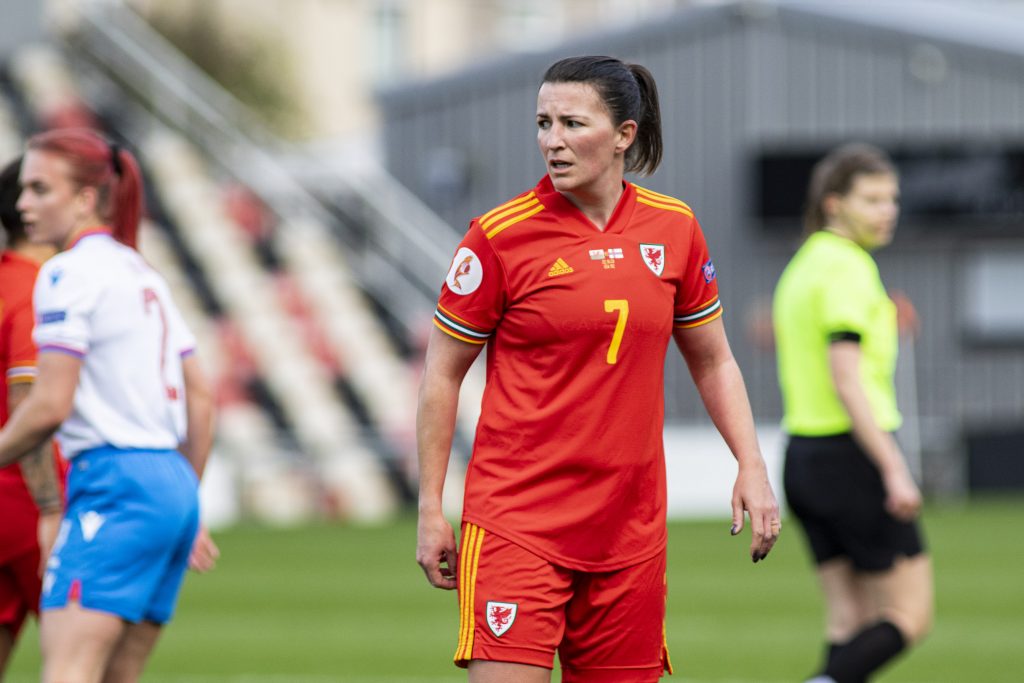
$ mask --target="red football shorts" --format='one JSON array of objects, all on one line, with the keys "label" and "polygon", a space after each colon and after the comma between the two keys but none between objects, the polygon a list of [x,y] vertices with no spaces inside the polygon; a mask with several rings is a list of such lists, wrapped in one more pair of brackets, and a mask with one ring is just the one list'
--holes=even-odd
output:
[{"label": "red football shorts", "polygon": [[40,598],[41,582],[38,571],[40,559],[38,549],[33,549],[11,559],[0,567],[0,625],[8,629],[13,636],[17,635],[28,612],[37,613]]},{"label": "red football shorts", "polygon": [[653,683],[666,671],[672,673],[665,640],[666,560],[664,552],[640,564],[610,572],[583,572],[556,566],[509,541],[472,524],[464,523],[458,562],[458,589],[460,612],[460,635],[454,662],[464,668],[473,660],[503,661],[552,668],[554,653],[559,652],[563,683]]}]

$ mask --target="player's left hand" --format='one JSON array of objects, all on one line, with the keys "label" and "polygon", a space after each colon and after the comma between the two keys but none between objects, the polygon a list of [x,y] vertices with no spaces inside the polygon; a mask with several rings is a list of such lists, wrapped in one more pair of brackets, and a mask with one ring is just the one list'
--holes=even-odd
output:
[{"label": "player's left hand", "polygon": [[201,525],[193,544],[189,559],[189,569],[197,572],[202,573],[212,570],[215,566],[216,562],[220,555],[219,549],[210,536],[208,531],[205,525]]},{"label": "player's left hand", "polygon": [[737,535],[742,531],[744,524],[744,511],[750,516],[752,538],[750,553],[751,559],[755,563],[765,559],[777,540],[781,529],[779,507],[769,482],[764,464],[762,460],[758,465],[741,466],[734,487],[732,499],[732,535]]}]

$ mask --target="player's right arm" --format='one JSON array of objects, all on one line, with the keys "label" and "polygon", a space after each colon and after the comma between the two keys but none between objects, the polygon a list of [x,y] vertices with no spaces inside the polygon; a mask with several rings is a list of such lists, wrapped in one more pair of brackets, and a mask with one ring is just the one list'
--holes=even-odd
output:
[{"label": "player's right arm", "polygon": [[458,400],[462,381],[483,346],[461,341],[435,327],[429,340],[419,395],[417,418],[417,444],[419,464],[419,509],[416,558],[431,585],[448,590],[456,588],[455,569],[457,565],[456,545],[453,529],[444,516],[442,508],[442,495],[455,428]]}]

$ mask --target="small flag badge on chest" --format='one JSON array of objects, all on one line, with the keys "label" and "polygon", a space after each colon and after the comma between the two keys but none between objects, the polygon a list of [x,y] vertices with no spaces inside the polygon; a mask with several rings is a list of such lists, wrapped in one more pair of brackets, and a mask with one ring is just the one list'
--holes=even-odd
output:
[{"label": "small flag badge on chest", "polygon": [[644,262],[655,275],[660,277],[662,275],[664,268],[665,249],[663,244],[642,244],[639,245],[642,257]]}]

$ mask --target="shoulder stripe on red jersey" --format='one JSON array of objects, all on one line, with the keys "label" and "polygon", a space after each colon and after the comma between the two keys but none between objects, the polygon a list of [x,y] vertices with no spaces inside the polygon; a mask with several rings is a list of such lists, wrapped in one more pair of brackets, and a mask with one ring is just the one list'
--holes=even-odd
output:
[{"label": "shoulder stripe on red jersey", "polygon": [[513,210],[519,206],[537,198],[533,189],[524,195],[504,204],[500,205],[480,216],[480,225],[492,221],[498,217],[498,214]]},{"label": "shoulder stripe on red jersey", "polygon": [[490,336],[491,332],[482,331],[475,327],[471,326],[455,316],[450,314],[442,308],[439,305],[435,312],[434,319],[434,324],[444,332],[456,338],[469,343],[478,344],[484,344]]},{"label": "shoulder stripe on red jersey", "polygon": [[526,195],[518,199],[503,205],[493,210],[479,219],[480,228],[489,240],[507,228],[540,212],[545,208],[532,191]]},{"label": "shoulder stripe on red jersey", "polygon": [[472,659],[475,627],[475,592],[481,549],[485,534],[485,530],[470,523],[466,524],[460,549],[462,556],[459,566],[459,575],[458,579],[460,610],[460,628],[458,645],[454,657],[455,663],[466,662]]},{"label": "shoulder stripe on red jersey", "polygon": [[688,313],[674,316],[674,327],[695,327],[704,324],[721,316],[722,312],[720,298],[716,297],[702,305],[695,311]]},{"label": "shoulder stripe on red jersey", "polygon": [[485,233],[488,240],[493,238],[507,228],[512,226],[525,220],[542,211],[545,207],[537,201],[535,206],[528,211],[512,217],[496,226],[489,232]]},{"label": "shoulder stripe on red jersey", "polygon": [[646,188],[634,184],[633,186],[637,193],[637,194],[654,201],[670,204],[675,204],[692,211],[686,203],[672,196],[656,192]]},{"label": "shoulder stripe on red jersey", "polygon": [[694,214],[689,208],[682,204],[671,204],[659,202],[647,199],[639,195],[637,197],[637,202],[645,205],[664,210],[677,212],[692,218]]},{"label": "shoulder stripe on red jersey", "polygon": [[690,217],[694,216],[692,209],[685,203],[675,198],[648,190],[634,184],[637,195],[637,202],[656,208],[678,212]]}]

